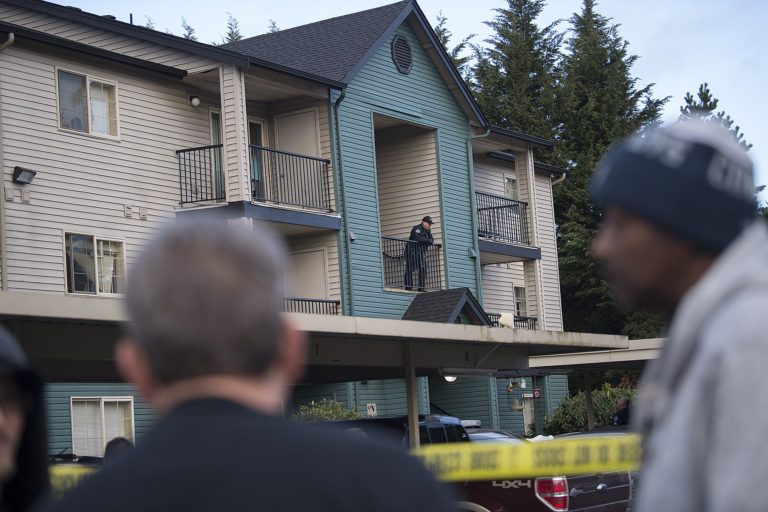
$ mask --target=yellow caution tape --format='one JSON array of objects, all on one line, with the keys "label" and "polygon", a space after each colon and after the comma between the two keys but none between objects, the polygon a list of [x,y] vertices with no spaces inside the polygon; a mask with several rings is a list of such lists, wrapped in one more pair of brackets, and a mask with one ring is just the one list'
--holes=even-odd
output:
[{"label": "yellow caution tape", "polygon": [[60,464],[62,465],[53,465],[49,466],[49,475],[51,486],[51,491],[54,498],[60,499],[65,491],[78,485],[83,479],[97,471],[97,467],[88,466]]},{"label": "yellow caution tape", "polygon": [[452,443],[425,446],[412,452],[438,478],[445,481],[494,480],[511,478],[562,475],[572,475],[611,471],[631,471],[639,469],[642,454],[639,434],[627,434],[617,436],[595,437],[578,437],[517,444],[501,443]]}]

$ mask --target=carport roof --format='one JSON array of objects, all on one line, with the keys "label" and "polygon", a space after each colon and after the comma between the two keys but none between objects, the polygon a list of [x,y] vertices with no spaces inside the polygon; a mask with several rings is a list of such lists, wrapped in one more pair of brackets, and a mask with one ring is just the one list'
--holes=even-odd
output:
[{"label": "carport roof", "polygon": [[531,369],[549,370],[558,369],[615,369],[638,370],[642,369],[647,361],[657,358],[663,345],[664,338],[652,338],[648,339],[629,340],[627,348],[579,353],[543,354],[534,356],[529,359]]}]

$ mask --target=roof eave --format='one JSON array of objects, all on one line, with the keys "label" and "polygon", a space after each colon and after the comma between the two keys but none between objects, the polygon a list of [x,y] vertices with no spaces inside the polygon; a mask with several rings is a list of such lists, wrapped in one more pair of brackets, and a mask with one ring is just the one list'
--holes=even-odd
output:
[{"label": "roof eave", "polygon": [[170,76],[179,79],[184,78],[188,73],[184,70],[159,64],[94,47],[49,34],[13,24],[0,21],[0,33],[13,33],[17,37],[74,51],[82,54],[104,59],[115,62]]},{"label": "roof eave", "polygon": [[508,129],[494,125],[490,126],[491,133],[493,133],[509,137],[531,144],[535,146],[550,150],[553,150],[554,146],[554,141],[552,140],[539,137]]},{"label": "roof eave", "polygon": [[228,63],[244,66],[248,66],[249,58],[241,54],[203,43],[189,40],[180,37],[97,15],[73,8],[50,3],[40,0],[2,0],[6,3],[80,23],[168,47]]}]

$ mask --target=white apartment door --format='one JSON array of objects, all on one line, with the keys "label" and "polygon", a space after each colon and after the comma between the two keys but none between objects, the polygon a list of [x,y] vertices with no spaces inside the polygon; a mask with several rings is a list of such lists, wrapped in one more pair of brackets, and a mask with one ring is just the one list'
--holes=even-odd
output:
[{"label": "white apartment door", "polygon": [[[224,187],[222,156],[223,147],[212,149],[211,158],[212,174],[212,187],[216,198],[223,199],[225,194]],[[211,145],[219,145],[223,144],[222,127],[222,117],[221,112],[214,110],[210,110],[210,129]]]},{"label": "white apartment door", "polygon": [[[276,159],[277,165],[276,200],[288,204],[310,206],[320,206],[323,201],[323,194],[322,177],[320,172],[322,168],[317,161],[295,156],[277,154]],[[316,109],[312,109],[276,116],[274,121],[276,145],[278,149],[290,153],[318,158],[320,153],[318,118]]]},{"label": "white apartment door", "polygon": [[313,250],[291,253],[286,256],[286,297],[313,299],[328,299],[327,288],[326,257],[324,249]]}]

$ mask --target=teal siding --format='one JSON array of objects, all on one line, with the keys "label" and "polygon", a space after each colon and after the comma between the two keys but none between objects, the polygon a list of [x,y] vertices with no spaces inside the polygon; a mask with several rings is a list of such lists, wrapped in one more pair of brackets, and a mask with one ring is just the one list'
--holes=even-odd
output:
[{"label": "teal siding", "polygon": [[[298,412],[299,406],[308,404],[312,401],[320,401],[324,398],[336,400],[348,408],[356,405],[358,409],[365,417],[368,403],[375,403],[378,417],[391,417],[407,415],[407,407],[405,381],[401,379],[388,379],[321,385],[303,386],[295,389],[292,403],[289,409],[291,414]],[[429,389],[426,377],[420,377],[416,379],[419,407],[419,414],[429,414]]]},{"label": "teal siding", "polygon": [[489,377],[480,377],[460,376],[455,382],[449,383],[441,378],[430,378],[430,395],[433,406],[432,412],[449,414],[463,420],[479,420],[484,428],[499,428],[500,424],[499,417],[499,407],[497,394],[494,388],[496,379]]},{"label": "teal siding", "polygon": [[51,383],[46,386],[45,393],[45,401],[47,409],[49,453],[72,453],[72,446],[70,404],[71,397],[89,397],[130,396],[134,397],[134,428],[137,442],[141,442],[142,437],[155,421],[156,417],[153,411],[144,399],[138,395],[133,387],[127,384],[101,383]]},{"label": "teal siding", "polygon": [[410,75],[399,74],[392,62],[390,55],[390,41],[386,41],[350,84],[339,110],[340,141],[346,220],[356,239],[350,243],[351,277],[346,276],[351,287],[355,314],[361,316],[400,318],[411,302],[413,295],[383,291],[382,262],[377,190],[373,112],[419,124],[436,130],[439,180],[442,209],[443,248],[446,266],[446,284],[452,288],[466,286],[478,297],[475,261],[469,257],[469,249],[473,247],[475,234],[472,229],[471,180],[467,144],[469,133],[467,118],[435,68],[410,27],[404,23],[396,32],[408,39],[411,45],[414,65]]},{"label": "teal siding", "polygon": [[507,392],[507,385],[510,379],[500,378],[496,379],[496,383],[500,423],[500,429],[507,430],[523,435],[525,431],[524,419],[522,411],[512,411],[509,407],[513,405],[513,399],[517,399],[520,405],[522,405],[523,399],[523,393],[532,393],[532,379],[526,377],[526,388],[522,389],[516,389],[512,392]]}]

